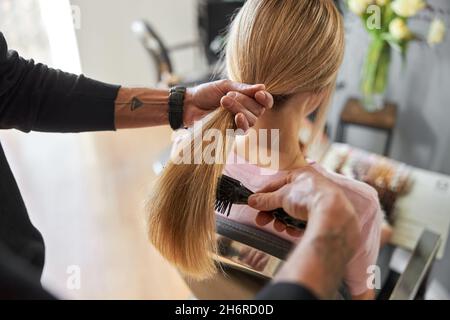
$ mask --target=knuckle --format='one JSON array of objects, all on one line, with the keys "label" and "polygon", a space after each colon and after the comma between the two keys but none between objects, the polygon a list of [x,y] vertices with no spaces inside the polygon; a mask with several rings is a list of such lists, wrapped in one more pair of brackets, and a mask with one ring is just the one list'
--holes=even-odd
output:
[{"label": "knuckle", "polygon": [[268,201],[267,202],[267,197],[263,196],[260,196],[258,200],[258,202],[257,202],[259,207],[264,207],[266,206]]},{"label": "knuckle", "polygon": [[274,192],[274,198],[273,196],[274,201],[278,202],[276,203],[282,204],[284,202],[285,198],[284,193],[283,195],[281,188],[280,191],[276,192]]},{"label": "knuckle", "polygon": [[247,97],[243,94],[239,92],[236,92],[235,99],[244,106],[248,104]]},{"label": "knuckle", "polygon": [[229,86],[227,85],[231,85],[231,80],[227,79],[222,79],[224,80],[221,80],[222,85]]},{"label": "knuckle", "polygon": [[247,95],[238,92],[236,98],[246,109],[252,109],[250,110],[257,109],[261,109],[261,108],[257,102],[252,98],[247,96]]},{"label": "knuckle", "polygon": [[262,107],[258,105],[253,112],[255,115],[255,116],[259,117],[263,114],[264,110],[263,107]]},{"label": "knuckle", "polygon": [[227,79],[222,79],[224,80],[219,80],[218,82],[218,86],[219,86],[224,89],[226,89],[230,88],[232,83],[231,80]]}]

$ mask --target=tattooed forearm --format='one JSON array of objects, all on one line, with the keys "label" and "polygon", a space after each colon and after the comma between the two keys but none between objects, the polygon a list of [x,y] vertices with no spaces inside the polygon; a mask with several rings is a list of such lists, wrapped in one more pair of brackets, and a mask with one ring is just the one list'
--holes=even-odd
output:
[{"label": "tattooed forearm", "polygon": [[325,234],[318,235],[311,240],[310,241],[313,246],[318,253],[318,257],[322,260],[324,264],[333,266],[335,269],[336,264],[344,260],[346,261],[350,259],[353,252],[352,248],[355,244],[350,244],[347,235],[345,228],[341,229],[335,230],[329,232]]},{"label": "tattooed forearm", "polygon": [[323,299],[330,299],[334,297],[339,286],[344,273],[345,265],[347,261],[348,253],[346,241],[345,237],[337,233],[333,233],[328,235],[321,235],[313,238],[303,239],[300,244],[294,251],[289,259],[279,272],[275,280],[300,283],[311,289],[319,297]]},{"label": "tattooed forearm", "polygon": [[131,101],[123,102],[116,101],[115,104],[117,106],[126,106],[130,108],[130,111],[135,111],[140,108],[144,106],[159,106],[164,105],[159,102],[149,101],[143,101],[137,97],[133,97],[132,96]]},{"label": "tattooed forearm", "polygon": [[346,237],[341,233],[333,233],[314,238],[311,242],[316,258],[316,266],[322,266],[323,270],[321,280],[323,283],[323,293],[325,297],[332,297],[335,295],[345,271],[345,262],[349,260],[349,246]]},{"label": "tattooed forearm", "polygon": [[117,129],[126,128],[134,128],[164,125],[168,123],[168,91],[164,90],[137,88],[133,89],[129,88],[121,88],[115,102],[115,123]]},{"label": "tattooed forearm", "polygon": [[145,104],[145,103],[140,100],[139,98],[135,97],[133,97],[131,101],[125,102],[117,102],[116,100],[115,104],[116,106],[121,105],[129,105],[131,111],[135,111],[136,110]]},{"label": "tattooed forearm", "polygon": [[355,228],[355,220],[350,216],[347,220],[344,216],[339,222],[334,223],[332,218],[330,223],[314,224],[310,225],[300,243],[295,249],[286,263],[279,272],[275,280],[301,283],[316,293],[317,297],[329,299],[334,297],[341,282],[345,271],[345,267],[347,263],[353,255],[355,246],[358,242],[357,238],[348,235],[356,233],[350,229]]}]

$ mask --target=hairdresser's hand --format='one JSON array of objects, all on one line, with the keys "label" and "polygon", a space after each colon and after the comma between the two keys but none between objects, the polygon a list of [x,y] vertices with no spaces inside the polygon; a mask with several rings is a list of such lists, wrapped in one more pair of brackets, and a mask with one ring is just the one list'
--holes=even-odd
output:
[{"label": "hairdresser's hand", "polygon": [[[257,193],[249,198],[249,205],[261,211],[257,218],[256,222],[260,225],[266,225],[274,220],[273,215],[266,212],[278,208],[282,208],[294,218],[308,221],[308,225],[307,230],[318,228],[327,232],[331,230],[343,230],[347,233],[343,234],[349,239],[354,239],[358,237],[357,219],[353,207],[339,187],[321,175],[313,169],[307,168],[300,171],[295,171],[283,178],[268,185]],[[287,228],[282,222],[275,220],[274,227],[281,232]],[[295,235],[296,231],[289,228],[287,230],[288,234]],[[348,243],[355,243],[353,240]]]},{"label": "hairdresser's hand", "polygon": [[[303,219],[308,218],[308,225],[301,242],[293,251],[287,261],[278,273],[274,280],[276,282],[290,282],[305,286],[314,292],[319,298],[328,299],[332,298],[338,287],[344,274],[346,265],[353,255],[360,240],[360,235],[358,219],[353,207],[340,188],[310,168],[291,174],[287,177],[269,185],[260,193],[253,196],[249,199],[249,205],[262,211],[272,210],[280,207],[296,218]],[[261,224],[268,223],[274,219],[268,215],[261,215],[257,218]]]},{"label": "hairdresser's hand", "polygon": [[237,83],[229,80],[222,80],[214,82],[203,84],[187,90],[185,103],[184,124],[188,126],[192,125],[194,121],[201,119],[202,117],[216,109],[221,105],[235,115],[235,119],[237,127],[245,131],[254,125],[258,117],[262,115],[266,109],[272,108],[273,104],[273,97],[266,91],[264,85],[250,85]]}]

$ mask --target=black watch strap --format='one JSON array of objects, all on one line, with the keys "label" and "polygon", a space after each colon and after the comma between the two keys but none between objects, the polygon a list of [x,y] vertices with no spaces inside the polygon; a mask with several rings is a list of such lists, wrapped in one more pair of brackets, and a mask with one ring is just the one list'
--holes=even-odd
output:
[{"label": "black watch strap", "polygon": [[173,130],[177,130],[183,127],[183,119],[184,99],[186,91],[186,87],[172,87],[169,92],[169,124]]}]

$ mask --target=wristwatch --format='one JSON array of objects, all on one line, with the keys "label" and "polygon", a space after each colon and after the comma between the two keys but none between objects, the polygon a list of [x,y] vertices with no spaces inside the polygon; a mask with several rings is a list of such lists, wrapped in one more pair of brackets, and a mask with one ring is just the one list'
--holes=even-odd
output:
[{"label": "wristwatch", "polygon": [[169,94],[169,124],[173,130],[177,130],[184,127],[183,122],[184,99],[186,92],[186,88],[178,86],[170,89]]}]

